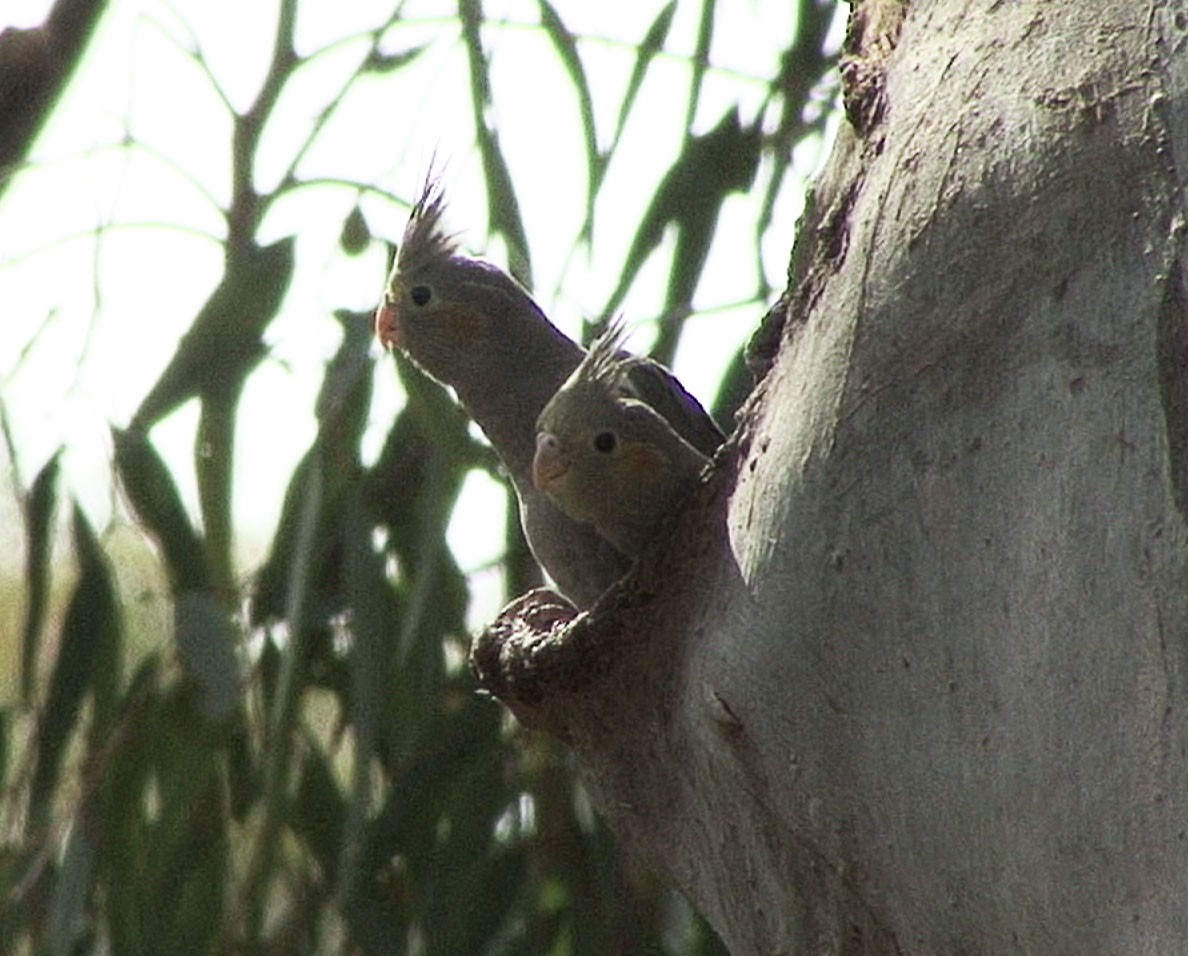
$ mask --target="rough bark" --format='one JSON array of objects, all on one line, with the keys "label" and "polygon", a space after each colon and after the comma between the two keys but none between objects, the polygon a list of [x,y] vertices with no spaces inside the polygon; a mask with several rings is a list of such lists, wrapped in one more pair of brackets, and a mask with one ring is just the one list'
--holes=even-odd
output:
[{"label": "rough bark", "polygon": [[847,102],[856,108],[811,203],[792,263],[795,282],[766,326],[757,366],[768,371],[716,473],[661,547],[592,610],[567,624],[563,609],[517,610],[475,647],[479,674],[522,718],[571,744],[609,820],[643,859],[663,867],[713,923],[734,954],[1181,954],[1188,936],[1188,451],[1188,271],[1184,268],[1188,133],[1188,17],[1179,3],[919,0],[881,38],[879,49],[852,44]]}]

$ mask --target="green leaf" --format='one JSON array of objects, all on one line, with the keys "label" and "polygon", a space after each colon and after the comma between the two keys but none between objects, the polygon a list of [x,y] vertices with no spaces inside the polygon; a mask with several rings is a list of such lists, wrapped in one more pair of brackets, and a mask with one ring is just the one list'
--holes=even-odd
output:
[{"label": "green leaf", "polygon": [[171,475],[143,431],[113,429],[116,467],[125,492],[140,521],[152,535],[162,551],[173,591],[204,590],[210,585],[202,540],[190,522]]},{"label": "green leaf", "polygon": [[113,953],[196,954],[212,952],[212,944],[224,927],[222,913],[227,898],[228,856],[226,783],[223,758],[226,734],[214,731],[199,717],[192,692],[184,682],[157,688],[158,666],[152,661],[140,669],[127,696],[120,724],[125,731],[106,757],[107,765],[83,811],[100,840],[101,892]]},{"label": "green leaf", "polygon": [[451,883],[452,910],[457,916],[437,929],[446,931],[435,941],[441,946],[441,951],[461,954],[482,952],[497,935],[498,931],[509,922],[517,904],[525,901],[527,884],[530,875],[528,856],[521,846],[511,846],[479,858],[457,875]]},{"label": "green leaf", "polygon": [[50,458],[37,475],[24,502],[24,516],[27,540],[26,561],[26,578],[27,596],[22,648],[21,679],[21,696],[27,705],[32,702],[40,643],[48,604],[50,581],[50,562],[53,534],[53,520],[57,499],[57,481],[60,470],[60,450]]},{"label": "green leaf", "polygon": [[[199,740],[186,740],[187,747],[163,759],[160,772],[171,784],[164,789],[160,819],[151,825],[152,838],[150,896],[144,908],[152,951],[167,956],[198,956],[208,953],[222,926],[222,913],[226,902],[225,883],[228,873],[228,844],[220,775],[210,753]],[[170,901],[163,907],[159,901]]]},{"label": "green leaf", "polygon": [[611,142],[606,152],[599,157],[599,163],[590,183],[586,215],[578,234],[580,240],[591,241],[594,219],[594,207],[610,162],[616,151],[626,124],[650,66],[664,46],[677,8],[675,0],[670,0],[660,10],[641,42],[636,48],[635,61],[620,108]]},{"label": "green leaf", "polygon": [[[787,174],[791,169],[795,147],[811,133],[823,133],[831,116],[837,112],[837,87],[836,82],[831,96],[832,104],[822,103],[816,116],[806,115],[811,99],[823,96],[818,88],[823,78],[835,69],[837,53],[826,53],[825,41],[836,14],[836,6],[813,0],[797,0],[795,39],[782,55],[778,73],[771,80],[765,102],[780,102],[779,119],[776,130],[768,135],[766,152],[773,165],[755,228],[757,240],[765,236],[772,220],[776,201]],[[761,272],[760,298],[767,300],[770,292]],[[760,116],[767,110],[761,107]]]},{"label": "green leaf", "polygon": [[[200,396],[206,398],[237,394],[248,374],[264,356],[263,331],[276,314],[290,282],[294,266],[294,238],[287,237],[269,246],[227,246],[224,275],[179,343],[177,351],[133,418],[132,428],[145,431],[189,399]],[[209,454],[220,454],[227,450],[215,448]]]},{"label": "green leaf", "polygon": [[483,467],[496,474],[500,465],[488,446],[480,446],[471,435],[468,416],[444,388],[397,354],[396,367],[408,401],[394,423],[376,463],[366,475],[365,498],[375,522],[389,529],[390,545],[404,567],[416,568],[437,541],[442,541],[460,484],[470,468]]},{"label": "green leaf", "polygon": [[22,846],[10,839],[0,850],[0,898],[5,902],[0,907],[0,939],[5,941],[10,952],[23,952],[21,945],[26,942],[33,927],[31,911],[44,909],[44,894],[39,892],[47,880],[42,847],[33,841],[26,841]]},{"label": "green leaf", "polygon": [[670,0],[661,9],[652,23],[636,51],[636,56],[632,71],[620,109],[615,131],[609,152],[613,153],[620,139],[630,113],[651,64],[666,42],[677,7],[676,0]]},{"label": "green leaf", "polygon": [[474,126],[487,185],[488,213],[492,233],[503,236],[508,248],[509,272],[530,290],[533,286],[530,251],[511,174],[496,133],[486,118],[492,101],[488,60],[482,47],[481,28],[483,20],[481,0],[460,0],[459,9],[464,43],[467,53],[471,79],[471,95]]},{"label": "green leaf", "polygon": [[345,252],[353,257],[365,251],[372,237],[371,231],[364,215],[360,207],[356,204],[351,210],[343,224],[339,240],[340,245]]},{"label": "green leaf", "polygon": [[[407,759],[392,767],[391,783],[382,808],[369,827],[364,871],[376,870],[394,855],[408,856],[415,865],[423,865],[432,857],[441,818],[452,795],[465,794],[474,776],[474,767],[486,767],[491,760],[500,761],[500,709],[492,700],[466,695],[457,709],[438,712],[434,721],[427,725]],[[471,804],[469,810],[480,819],[480,826],[493,827],[495,816],[512,797],[505,781],[500,780],[493,790]]]},{"label": "green leaf", "polygon": [[381,75],[391,73],[411,63],[427,49],[427,45],[422,45],[394,53],[384,53],[378,49],[373,48],[362,65],[361,72],[380,74]]},{"label": "green leaf", "polygon": [[300,777],[293,807],[292,826],[311,852],[330,881],[336,882],[344,821],[346,814],[346,804],[327,757],[311,735],[306,735],[307,747],[302,761]]},{"label": "green leaf", "polygon": [[727,112],[713,129],[702,135],[688,137],[677,159],[666,173],[641,222],[625,258],[620,280],[602,312],[602,324],[614,315],[649,256],[657,249],[670,225],[676,229],[677,239],[659,337],[652,353],[665,364],[670,364],[683,322],[691,310],[692,297],[701,276],[723,202],[730,193],[749,189],[756,174],[763,140],[759,126],[743,128],[736,109]]},{"label": "green leaf", "polygon": [[[320,455],[311,450],[301,460],[294,471],[286,491],[277,528],[267,560],[257,575],[251,607],[251,619],[254,626],[285,620],[289,607],[289,591],[295,564],[299,560],[312,560],[314,570],[311,577],[318,596],[326,598],[324,603],[317,601],[310,605],[310,616],[316,619],[326,618],[341,610],[341,602],[334,597],[339,587],[331,564],[337,553],[339,538],[335,524],[319,511],[317,527],[311,531],[308,527],[308,493],[313,471],[320,461]],[[316,556],[300,550],[306,547],[315,548]]]},{"label": "green leaf", "polygon": [[309,621],[325,622],[345,608],[340,572],[340,552],[344,544],[342,508],[355,483],[360,480],[359,446],[370,406],[373,363],[369,353],[371,342],[370,315],[342,310],[334,314],[343,327],[343,337],[339,349],[327,367],[315,407],[320,427],[313,448],[304,456],[291,477],[267,561],[257,575],[251,613],[254,624],[285,619],[291,571],[304,519],[311,469],[320,466],[326,501],[307,543],[313,547]]},{"label": "green leaf", "polygon": [[240,701],[240,674],[236,651],[237,635],[224,608],[206,592],[188,590],[179,592],[174,597],[175,640],[183,670],[196,684],[198,691],[198,706],[203,718],[213,724],[223,724],[235,711]]},{"label": "green leaf", "polygon": [[[0,786],[6,786],[8,782],[9,761],[11,754],[13,727],[13,715],[11,711],[5,708],[0,708]],[[0,879],[0,898],[3,898],[3,883]],[[3,861],[3,853],[0,851],[0,861]],[[3,868],[2,862],[0,862],[0,874]]]},{"label": "green leaf", "polygon": [[727,431],[729,431],[738,411],[755,386],[755,379],[745,359],[746,350],[743,348],[736,352],[723,375],[710,410],[713,417],[718,423],[727,423]]},{"label": "green leaf", "polygon": [[472,102],[475,106],[484,108],[491,103],[492,97],[489,72],[486,67],[484,53],[481,40],[481,31],[483,23],[482,0],[459,0],[458,11],[462,27],[463,40],[466,47],[471,69],[470,73]]},{"label": "green leaf", "polygon": [[703,79],[709,65],[709,55],[712,42],[713,28],[715,20],[716,0],[702,0],[696,45],[692,61],[692,69],[685,125],[686,130],[690,131],[697,115]]},{"label": "green leaf", "polygon": [[115,593],[109,567],[95,534],[80,509],[75,506],[73,521],[74,546],[79,566],[79,579],[67,609],[62,628],[58,652],[38,730],[35,771],[29,793],[29,809],[34,831],[46,825],[53,807],[62,758],[78,719],[84,698],[95,686],[97,674],[102,668],[113,668],[118,675],[119,661],[112,659],[119,647],[120,624]]},{"label": "green leaf", "polygon": [[147,861],[151,836],[147,831],[145,795],[161,747],[177,747],[177,742],[166,733],[161,718],[162,705],[157,685],[160,667],[156,658],[148,658],[138,669],[125,695],[119,724],[128,730],[120,745],[111,752],[110,761],[96,792],[90,795],[83,812],[98,821],[101,837],[99,862],[107,929],[113,953],[146,953],[142,907],[152,895],[147,882]]},{"label": "green leaf", "polygon": [[357,475],[358,446],[366,423],[371,398],[374,362],[370,351],[373,339],[372,313],[337,310],[333,313],[343,330],[343,336],[338,350],[328,364],[316,402],[316,411],[319,421],[319,439],[329,450],[328,465],[339,478],[328,485],[332,489],[344,486]]},{"label": "green leaf", "polygon": [[399,763],[411,757],[416,747],[423,746],[423,733],[435,717],[444,673],[443,638],[450,633],[459,634],[464,632],[463,618],[468,594],[464,579],[454,563],[443,537],[438,537],[428,551],[422,555],[418,568],[410,575],[411,581],[403,591],[401,614],[396,620],[390,638],[396,658],[392,668],[390,692],[386,702],[383,738],[385,757],[389,763]]},{"label": "green leaf", "polygon": [[490,747],[465,765],[459,766],[436,809],[431,842],[424,857],[410,859],[410,868],[425,890],[424,922],[431,939],[430,948],[440,952],[465,952],[459,934],[466,924],[456,918],[472,897],[482,883],[483,863],[500,850],[494,835],[494,823],[515,798],[506,786],[506,771],[499,751]]},{"label": "green leaf", "polygon": [[233,545],[232,492],[234,469],[234,439],[237,423],[236,409],[239,396],[239,383],[231,383],[226,390],[207,397],[201,404],[195,442],[194,466],[204,537],[206,564],[210,587],[225,595],[234,595],[236,583],[232,551]]},{"label": "green leaf", "polygon": [[232,595],[236,586],[233,555],[232,490],[238,400],[246,379],[265,354],[262,333],[277,312],[288,286],[294,266],[294,240],[287,237],[268,247],[227,242],[224,278],[181,342],[173,359],[132,422],[144,430],[183,401],[198,395],[202,400],[195,445],[194,464],[205,537],[206,565],[211,585],[224,595]]},{"label": "green leaf", "polygon": [[391,633],[397,619],[396,603],[384,569],[385,558],[372,546],[371,527],[357,494],[346,509],[345,589],[350,615],[350,714],[354,732],[353,770],[349,801],[340,842],[340,865],[339,906],[351,909],[357,888],[366,883],[366,876],[358,870],[373,799],[372,767],[379,754],[391,697],[401,692],[393,686],[393,643]]},{"label": "green leaf", "polygon": [[347,548],[345,567],[345,586],[347,601],[352,610],[350,625],[351,639],[351,715],[360,756],[369,760],[377,753],[388,700],[393,691],[391,684],[394,656],[394,648],[391,633],[397,614],[393,593],[384,571],[384,558],[371,544],[370,526],[364,517],[360,503],[356,501],[346,510]]},{"label": "green leaf", "polygon": [[92,928],[92,920],[88,909],[94,883],[97,849],[87,832],[87,828],[82,820],[76,820],[70,831],[55,882],[48,923],[49,950],[52,956],[71,956],[78,950]]},{"label": "green leaf", "polygon": [[547,0],[537,0],[543,28],[547,34],[571,79],[577,98],[582,122],[586,155],[587,170],[590,186],[587,195],[587,218],[592,219],[594,194],[603,174],[604,164],[598,152],[593,100],[589,84],[574,36],[567,28],[553,5]]}]

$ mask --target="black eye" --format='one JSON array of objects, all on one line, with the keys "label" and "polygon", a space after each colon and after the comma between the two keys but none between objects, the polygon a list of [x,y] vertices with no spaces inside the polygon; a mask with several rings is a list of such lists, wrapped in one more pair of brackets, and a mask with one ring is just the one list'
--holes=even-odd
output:
[{"label": "black eye", "polygon": [[411,288],[409,294],[412,301],[417,307],[422,307],[428,304],[432,297],[432,291],[429,286],[423,285],[418,285]]},{"label": "black eye", "polygon": [[595,450],[601,453],[611,453],[617,448],[617,438],[613,432],[605,431],[597,434],[593,440],[593,446]]}]

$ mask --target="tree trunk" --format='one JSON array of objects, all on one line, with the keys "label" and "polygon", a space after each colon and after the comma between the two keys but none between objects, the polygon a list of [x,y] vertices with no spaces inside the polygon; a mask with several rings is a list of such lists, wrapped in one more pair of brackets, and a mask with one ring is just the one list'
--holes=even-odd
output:
[{"label": "tree trunk", "polygon": [[793,285],[766,327],[770,366],[710,484],[681,516],[666,543],[592,611],[570,623],[549,608],[521,604],[478,642],[474,657],[482,679],[524,719],[568,740],[623,842],[674,877],[738,956],[745,954],[1181,954],[1188,945],[1188,277],[1184,262],[1188,142],[1188,16],[1180,3],[913,0],[899,25],[895,3],[858,7],[843,70],[850,120],[819,183],[793,258]]}]

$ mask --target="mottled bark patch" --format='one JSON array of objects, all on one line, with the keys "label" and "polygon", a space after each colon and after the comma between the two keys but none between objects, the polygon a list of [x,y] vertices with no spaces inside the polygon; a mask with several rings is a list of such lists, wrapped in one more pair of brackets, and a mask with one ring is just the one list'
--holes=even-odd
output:
[{"label": "mottled bark patch", "polygon": [[878,123],[886,109],[885,78],[886,62],[897,45],[905,9],[904,0],[865,0],[852,6],[840,69],[845,111],[850,122],[861,136],[866,137]]},{"label": "mottled bark patch", "polygon": [[1160,382],[1168,442],[1169,468],[1175,501],[1182,516],[1188,518],[1188,290],[1182,264],[1177,259],[1169,273],[1159,320],[1158,339]]}]

